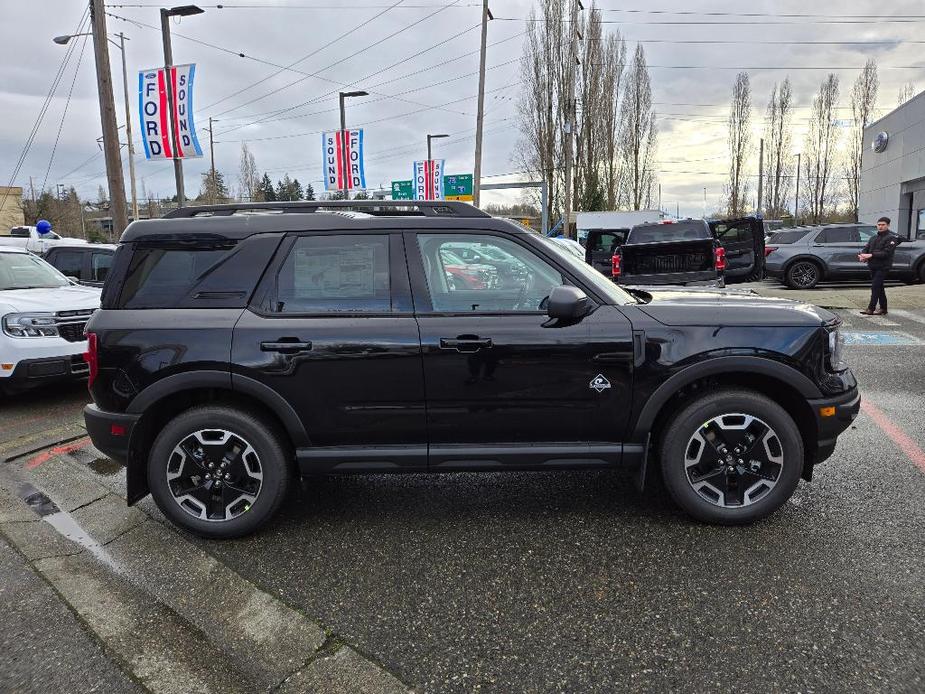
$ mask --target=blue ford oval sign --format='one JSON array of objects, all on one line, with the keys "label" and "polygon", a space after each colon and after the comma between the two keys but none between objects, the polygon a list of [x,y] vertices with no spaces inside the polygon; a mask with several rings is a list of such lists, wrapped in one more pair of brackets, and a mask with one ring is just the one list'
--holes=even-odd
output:
[{"label": "blue ford oval sign", "polygon": [[871,144],[872,150],[877,153],[882,153],[887,149],[889,141],[889,134],[884,131],[880,131],[874,138]]}]

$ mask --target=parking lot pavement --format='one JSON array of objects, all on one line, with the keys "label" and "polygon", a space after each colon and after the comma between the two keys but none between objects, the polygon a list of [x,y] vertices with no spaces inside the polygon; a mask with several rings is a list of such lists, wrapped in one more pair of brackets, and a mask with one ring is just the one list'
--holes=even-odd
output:
[{"label": "parking lot pavement", "polygon": [[[734,289],[751,289],[765,296],[774,296],[807,302],[828,308],[843,309],[861,309],[867,307],[870,296],[870,282],[834,283],[821,283],[817,288],[810,290],[798,290],[790,289],[775,279],[767,279],[761,282],[728,285]],[[925,307],[925,284],[908,284],[896,281],[887,282],[887,292],[890,309],[914,310]]]},{"label": "parking lot pavement", "polygon": [[86,381],[51,384],[43,388],[7,396],[0,394],[0,461],[31,450],[35,450],[60,442],[78,438],[84,435],[82,412],[83,407],[89,400]]},{"label": "parking lot pavement", "polygon": [[[283,684],[286,691],[319,689],[317,677],[326,677],[329,690],[397,691],[402,681],[423,692],[516,691],[922,691],[925,687],[925,503],[925,416],[925,301],[881,319],[862,317],[853,309],[837,309],[849,339],[847,358],[862,385],[865,409],[829,459],[776,516],[748,528],[722,528],[693,523],[677,511],[657,484],[640,496],[628,478],[614,472],[315,477],[304,481],[272,526],[252,537],[230,542],[201,541],[167,527],[148,499],[140,522],[111,495],[121,490],[120,474],[87,448],[53,455],[30,467],[36,454],[10,464],[61,503],[91,536],[107,540],[106,555],[126,568],[130,584],[174,615],[206,590],[204,578],[238,576],[247,588],[325,628],[325,643]],[[54,565],[72,559],[29,559],[51,581],[66,575]],[[217,617],[194,613],[184,620],[202,633],[214,632]],[[276,666],[257,656],[247,678]],[[58,554],[57,543],[47,538],[38,556]],[[212,639],[219,655],[239,646]],[[823,289],[812,303],[833,305]],[[228,595],[219,579],[215,596]]]}]

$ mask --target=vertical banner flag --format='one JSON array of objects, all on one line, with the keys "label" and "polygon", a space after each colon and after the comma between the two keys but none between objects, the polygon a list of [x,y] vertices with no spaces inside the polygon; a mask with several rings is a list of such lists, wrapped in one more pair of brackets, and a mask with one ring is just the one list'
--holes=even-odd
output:
[{"label": "vertical banner flag", "polygon": [[[169,72],[165,67],[139,71],[139,114],[141,122],[141,133],[146,159],[184,159],[204,156],[196,134],[193,116],[193,83],[195,75],[195,64],[171,66]],[[171,80],[174,93],[174,113],[169,117],[167,79]],[[175,151],[174,132],[179,144]]]},{"label": "vertical banner flag", "polygon": [[[364,141],[362,128],[353,130],[324,132],[322,136],[325,190],[347,191],[352,190],[361,190],[366,188],[364,160]],[[346,138],[346,153],[344,144]]]},{"label": "vertical banner flag", "polygon": [[439,160],[419,161],[414,162],[412,183],[413,181],[415,199],[422,200],[444,200],[444,183],[443,179],[444,165],[444,159]]}]

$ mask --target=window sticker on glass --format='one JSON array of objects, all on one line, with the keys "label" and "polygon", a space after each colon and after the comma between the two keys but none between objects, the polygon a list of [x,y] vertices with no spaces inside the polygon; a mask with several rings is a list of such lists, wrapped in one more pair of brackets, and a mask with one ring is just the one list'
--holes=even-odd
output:
[{"label": "window sticker on glass", "polygon": [[348,296],[363,298],[375,296],[375,268],[374,247],[367,245],[352,245],[319,249],[297,249],[295,255],[295,299],[328,298]]}]

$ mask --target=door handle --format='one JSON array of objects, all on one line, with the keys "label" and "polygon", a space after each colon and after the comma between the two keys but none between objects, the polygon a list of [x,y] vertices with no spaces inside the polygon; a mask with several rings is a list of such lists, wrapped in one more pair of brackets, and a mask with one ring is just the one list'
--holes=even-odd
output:
[{"label": "door handle", "polygon": [[297,338],[279,338],[279,341],[265,341],[260,343],[260,349],[264,352],[278,352],[286,354],[294,354],[312,350],[312,341],[302,341]]},{"label": "door handle", "polygon": [[440,348],[447,350],[455,350],[461,353],[473,353],[478,351],[483,348],[490,349],[493,345],[491,338],[482,338],[475,336],[459,336],[456,338],[440,338]]}]

